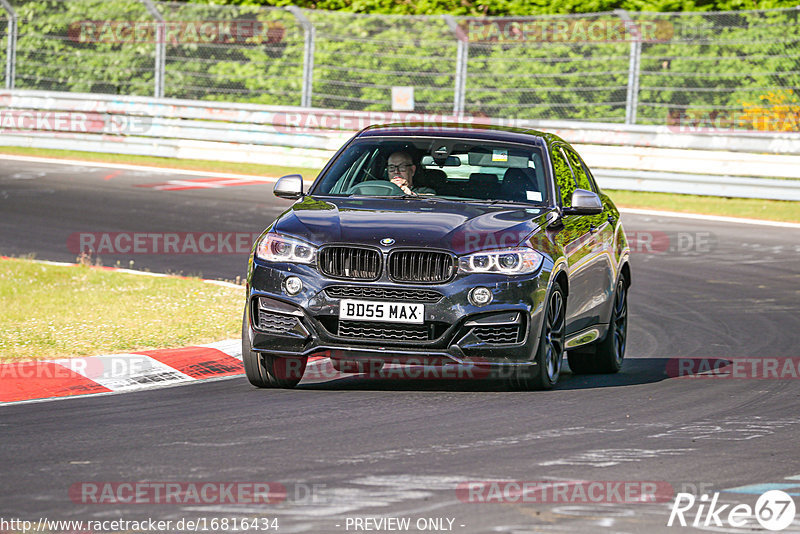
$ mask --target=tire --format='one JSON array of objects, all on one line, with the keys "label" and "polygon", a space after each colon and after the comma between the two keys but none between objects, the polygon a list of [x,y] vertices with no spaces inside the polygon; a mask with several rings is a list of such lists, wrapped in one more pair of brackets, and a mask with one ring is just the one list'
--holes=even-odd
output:
[{"label": "tire", "polygon": [[516,367],[510,379],[510,384],[514,389],[529,390],[548,390],[553,388],[559,380],[564,353],[566,326],[566,300],[563,290],[557,282],[549,295],[544,311],[543,324],[534,358],[537,364],[533,367]]},{"label": "tire", "polygon": [[284,357],[252,351],[247,322],[247,313],[245,309],[242,330],[242,357],[246,375],[251,384],[259,388],[293,388],[301,381],[307,362],[307,357]]},{"label": "tire", "polygon": [[611,374],[619,372],[623,365],[627,336],[627,323],[628,313],[627,302],[628,284],[624,274],[619,278],[615,292],[612,312],[609,322],[609,327],[605,337],[602,341],[587,347],[569,351],[568,358],[570,368],[574,374]]}]

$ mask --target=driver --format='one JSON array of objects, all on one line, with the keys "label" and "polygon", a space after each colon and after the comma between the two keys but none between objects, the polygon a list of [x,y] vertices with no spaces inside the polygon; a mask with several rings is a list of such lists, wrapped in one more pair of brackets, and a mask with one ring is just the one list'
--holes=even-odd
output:
[{"label": "driver", "polygon": [[408,152],[402,151],[398,151],[391,154],[388,159],[387,166],[388,175],[391,182],[399,187],[408,195],[430,194],[431,195],[436,194],[436,191],[430,187],[413,185],[413,177],[417,168],[413,163],[413,158]]}]

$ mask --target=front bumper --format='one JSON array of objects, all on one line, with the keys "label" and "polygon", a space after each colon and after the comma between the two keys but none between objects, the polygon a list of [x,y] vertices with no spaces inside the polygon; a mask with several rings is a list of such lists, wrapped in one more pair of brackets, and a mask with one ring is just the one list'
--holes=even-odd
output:
[{"label": "front bumper", "polygon": [[[394,283],[387,279],[370,282],[344,281],[325,278],[312,266],[292,264],[264,264],[254,261],[249,277],[246,317],[252,350],[282,356],[306,356],[324,354],[334,358],[393,362],[454,363],[485,365],[532,365],[534,351],[538,344],[547,285],[546,271],[528,276],[506,277],[490,274],[457,276],[447,284],[427,285],[408,285]],[[424,298],[424,325],[410,326],[392,323],[339,321],[339,303],[343,286],[350,295],[365,291],[382,291],[395,296],[392,300],[404,302],[421,302],[413,297]],[[489,287],[493,294],[493,302],[481,308],[468,301],[468,292],[475,286]],[[283,281],[292,274],[303,281],[303,290],[293,297],[283,291]]]}]

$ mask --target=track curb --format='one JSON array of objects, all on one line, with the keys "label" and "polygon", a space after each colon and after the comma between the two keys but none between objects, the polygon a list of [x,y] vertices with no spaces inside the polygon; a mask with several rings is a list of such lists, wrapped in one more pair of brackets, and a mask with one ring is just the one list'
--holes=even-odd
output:
[{"label": "track curb", "polygon": [[[240,339],[228,339],[208,344],[179,348],[136,351],[125,353],[47,360],[33,360],[0,364],[0,406],[25,402],[36,402],[66,397],[120,393],[177,385],[204,380],[244,375]],[[185,279],[190,277],[93,265],[89,268],[144,276],[181,278]],[[80,264],[33,259],[28,261],[50,265],[75,267]],[[204,282],[233,288],[244,289],[240,285],[218,280],[200,279]],[[17,259],[1,255],[0,259]]]},{"label": "track curb", "polygon": [[171,386],[211,379],[243,375],[244,371],[241,359],[241,340],[230,339],[209,344],[170,349],[162,349],[74,358],[19,362],[0,364],[0,406],[25,402],[36,402],[66,397],[123,393]]}]

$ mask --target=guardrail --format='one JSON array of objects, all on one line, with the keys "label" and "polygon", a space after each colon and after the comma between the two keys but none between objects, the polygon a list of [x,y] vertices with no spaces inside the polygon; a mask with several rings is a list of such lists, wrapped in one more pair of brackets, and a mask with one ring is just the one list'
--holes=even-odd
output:
[{"label": "guardrail", "polygon": [[108,95],[13,90],[0,92],[0,146],[20,146],[240,162],[320,168],[351,134],[369,124],[423,121],[434,125],[453,121],[466,126],[479,123],[540,129],[556,133],[575,145],[593,169],[601,187],[631,190],[787,200],[800,200],[800,133],[733,132],[726,135],[710,132],[683,132],[667,126],[640,126],[569,121],[542,121],[464,117],[408,113],[346,111]]}]

